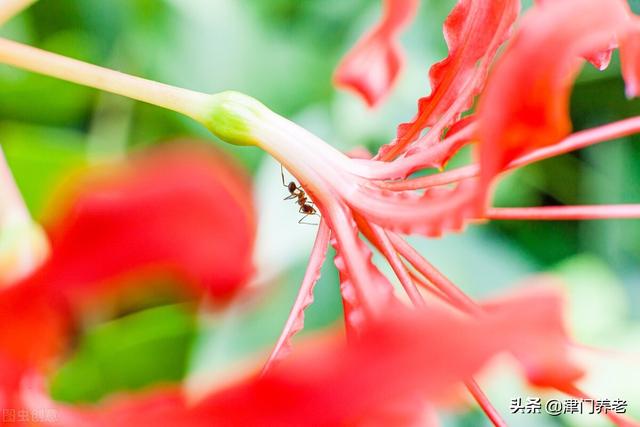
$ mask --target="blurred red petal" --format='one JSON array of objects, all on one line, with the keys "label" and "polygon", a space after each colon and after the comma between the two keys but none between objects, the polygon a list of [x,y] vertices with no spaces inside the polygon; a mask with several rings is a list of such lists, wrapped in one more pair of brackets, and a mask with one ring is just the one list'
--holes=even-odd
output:
[{"label": "blurred red petal", "polygon": [[334,77],[336,85],[351,89],[363,97],[369,106],[374,106],[387,94],[395,81],[400,70],[402,62],[401,52],[397,44],[397,38],[401,30],[410,22],[416,11],[420,0],[385,0],[385,8],[384,15],[379,23],[357,43],[355,47],[346,55],[336,70]]},{"label": "blurred red petal", "polygon": [[489,67],[499,47],[508,37],[513,23],[518,16],[519,2],[515,0],[460,0],[446,20],[444,26],[444,34],[449,50],[449,55],[443,60],[433,65],[430,71],[431,91],[430,95],[420,99],[418,103],[418,113],[410,122],[399,125],[396,138],[392,143],[382,148],[379,154],[383,160],[389,160],[402,153],[406,146],[417,139],[425,128],[433,126],[439,121],[440,133],[448,126],[459,119],[461,114],[472,106],[474,98],[484,86]]},{"label": "blurred red petal", "polygon": [[[610,48],[592,53],[587,54],[583,57],[588,61],[595,67],[599,70],[605,70],[609,65],[611,61],[612,57],[613,51],[617,46],[613,39]],[[549,2],[547,0],[535,0],[536,5],[543,5]],[[556,1],[558,0],[551,0]]]},{"label": "blurred red petal", "polygon": [[528,279],[530,286],[526,286],[511,293],[484,303],[483,308],[488,312],[506,319],[513,318],[516,323],[514,327],[519,327],[518,323],[533,325],[534,329],[529,329],[526,336],[515,337],[511,350],[522,364],[531,383],[538,386],[561,389],[572,384],[583,376],[584,370],[571,359],[567,349],[569,344],[568,333],[564,324],[563,299],[554,289],[559,285],[553,277],[542,276]]},{"label": "blurred red petal", "polygon": [[214,394],[196,407],[203,417],[221,425],[298,425],[312,419],[315,425],[343,425],[352,423],[390,403],[401,401],[417,392],[428,399],[436,399],[452,386],[459,383],[480,369],[492,356],[501,351],[511,351],[523,362],[532,379],[540,380],[543,385],[575,380],[581,372],[573,365],[560,363],[560,367],[571,367],[564,373],[550,363],[552,354],[559,363],[566,359],[567,338],[561,323],[560,298],[554,291],[544,290],[534,294],[529,293],[489,304],[490,312],[477,318],[460,314],[444,307],[432,306],[425,312],[395,313],[369,326],[349,347],[336,338],[308,347],[299,346],[300,351],[263,377],[256,377]]},{"label": "blurred red petal", "polygon": [[483,304],[486,312],[478,317],[466,315],[441,305],[431,305],[427,311],[404,311],[394,307],[386,316],[368,324],[348,345],[340,334],[317,339],[300,346],[297,352],[263,376],[253,376],[237,384],[215,392],[199,402],[190,404],[176,388],[139,395],[120,395],[96,407],[58,406],[59,418],[68,426],[134,425],[140,427],[162,425],[189,426],[216,425],[222,426],[255,425],[350,425],[371,419],[370,414],[382,414],[397,420],[419,415],[416,404],[423,400],[425,411],[429,409],[427,403],[445,395],[447,391],[481,369],[492,356],[503,351],[510,351],[522,362],[531,380],[540,385],[571,387],[572,382],[579,378],[581,371],[568,360],[566,352],[568,341],[562,322],[561,297],[548,287],[524,292]]},{"label": "blurred red petal", "polygon": [[[569,133],[571,126],[568,114],[568,101],[572,77],[577,73],[580,62],[577,58],[608,50],[615,35],[626,35],[631,27],[632,18],[627,3],[621,0],[564,0],[545,3],[543,7],[535,8],[524,19],[518,33],[493,72],[480,105],[480,157],[484,187],[512,160],[535,149],[556,143]],[[630,53],[622,51],[623,61],[627,60],[628,70],[636,67],[632,66],[638,43],[634,42]],[[630,71],[626,76],[630,91],[634,93],[634,72]]]},{"label": "blurred red petal", "polygon": [[636,27],[621,38],[620,43],[620,55],[622,72],[626,85],[626,95],[630,98],[640,96],[640,28]]},{"label": "blurred red petal", "polygon": [[108,427],[116,425],[122,426],[149,427],[171,426],[180,427],[204,427],[212,425],[210,421],[204,418],[200,418],[186,399],[179,387],[173,387],[136,394],[124,394],[110,398],[97,407],[85,406],[73,406],[57,405],[56,410],[60,424],[66,427]]},{"label": "blurred red petal", "polygon": [[46,369],[54,358],[63,354],[67,342],[70,319],[62,301],[31,282],[26,282],[9,287],[0,289],[0,364],[0,408],[10,408],[22,381],[25,374]]},{"label": "blurred red petal", "polygon": [[42,372],[64,352],[70,325],[70,306],[74,308],[88,297],[99,301],[106,291],[118,291],[110,286],[104,286],[108,281],[133,274],[159,270],[178,275],[192,284],[191,292],[199,294],[208,289],[215,297],[226,297],[245,282],[252,270],[251,255],[255,228],[248,182],[244,175],[217,152],[193,145],[180,145],[156,149],[143,155],[121,168],[110,167],[101,175],[83,179],[71,196],[69,205],[63,208],[51,225],[52,253],[46,264],[33,275],[10,287],[0,289],[0,353],[0,391],[4,390],[4,399],[14,399],[26,374]]},{"label": "blurred red petal", "polygon": [[39,274],[46,285],[67,293],[76,292],[71,298],[90,296],[104,289],[98,286],[110,280],[133,274],[159,271],[178,275],[194,286],[192,292],[210,291],[214,297],[226,298],[245,282],[252,270],[251,258],[255,227],[250,188],[246,175],[229,160],[212,149],[190,145],[178,145],[156,149],[137,157],[123,167],[108,169],[106,174],[83,180],[50,227],[52,238],[52,256]]},{"label": "blurred red petal", "polygon": [[4,354],[17,360],[29,362],[34,365],[38,364],[50,357],[61,352],[67,326],[68,317],[62,301],[44,292],[31,284],[21,284],[4,289],[0,291],[0,324],[5,325],[0,331],[0,348]]}]

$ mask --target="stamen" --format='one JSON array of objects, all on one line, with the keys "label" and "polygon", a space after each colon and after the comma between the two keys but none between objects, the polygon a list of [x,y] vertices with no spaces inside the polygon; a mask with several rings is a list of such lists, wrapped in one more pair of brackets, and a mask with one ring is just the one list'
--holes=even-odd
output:
[{"label": "stamen", "polygon": [[386,232],[378,226],[372,224],[371,227],[373,234],[379,243],[381,251],[391,266],[414,306],[421,308],[425,308],[425,303],[423,298],[419,291],[391,243]]},{"label": "stamen", "polygon": [[396,251],[410,263],[418,271],[428,280],[448,297],[457,308],[468,313],[477,315],[482,313],[482,308],[467,295],[456,286],[407,243],[395,233],[389,233],[389,237]]},{"label": "stamen", "polygon": [[466,387],[480,406],[495,427],[507,427],[506,423],[499,413],[491,403],[488,398],[480,388],[478,384],[472,379],[465,382]]},{"label": "stamen", "polygon": [[486,218],[494,220],[540,220],[544,221],[563,220],[586,220],[609,219],[633,219],[640,218],[640,204],[621,205],[597,205],[563,206],[529,207],[519,208],[489,208],[486,214]]}]

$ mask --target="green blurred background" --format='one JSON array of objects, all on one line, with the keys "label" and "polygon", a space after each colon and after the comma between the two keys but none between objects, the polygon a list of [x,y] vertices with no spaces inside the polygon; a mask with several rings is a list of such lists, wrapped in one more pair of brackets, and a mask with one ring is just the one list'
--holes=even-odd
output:
[{"label": "green blurred background", "polygon": [[[75,349],[52,380],[52,392],[57,399],[73,402],[93,402],[116,390],[133,390],[164,382],[184,379],[196,390],[238,360],[269,348],[282,326],[302,276],[315,229],[298,225],[296,208],[284,202],[278,166],[256,149],[231,147],[216,140],[195,122],[158,108],[0,65],[0,142],[33,215],[41,218],[50,194],[75,168],[121,158],[130,149],[193,137],[232,153],[254,175],[256,207],[261,220],[255,262],[263,269],[268,295],[250,313],[240,310],[212,318],[176,301],[142,306],[137,311],[86,327]],[[277,112],[291,118],[344,151],[360,145],[374,150],[391,139],[397,124],[414,116],[417,98],[428,93],[427,67],[447,54],[440,27],[454,1],[424,0],[418,18],[403,38],[407,59],[406,68],[387,104],[371,112],[354,96],[336,91],[331,83],[331,73],[342,55],[379,14],[379,0],[42,0],[0,30],[1,35],[66,55],[160,81],[205,92],[235,89],[254,95]],[[437,240],[413,239],[413,243],[464,290],[479,297],[501,291],[538,272],[558,273],[565,281],[571,309],[569,322],[576,337],[589,344],[639,350],[640,254],[640,224],[637,220],[584,222],[498,222],[470,228],[466,233]],[[640,202],[640,147],[635,136],[532,165],[511,175],[501,184],[495,200],[498,206],[531,206],[543,204],[616,203]],[[626,101],[617,58],[607,72],[584,69],[570,102],[576,130],[639,114],[640,101]],[[339,322],[342,314],[336,270],[328,261],[306,321],[311,331]],[[609,361],[591,381],[591,388],[607,398],[629,399],[631,409],[639,415],[640,389],[619,360]],[[484,382],[496,406],[506,415],[511,397],[539,396],[506,374]],[[514,426],[607,425],[598,417],[554,418],[511,416]],[[487,424],[477,410],[446,415],[445,425],[475,426]],[[464,152],[452,162],[453,166],[469,160],[470,152]],[[640,11],[640,0],[631,4]]]}]

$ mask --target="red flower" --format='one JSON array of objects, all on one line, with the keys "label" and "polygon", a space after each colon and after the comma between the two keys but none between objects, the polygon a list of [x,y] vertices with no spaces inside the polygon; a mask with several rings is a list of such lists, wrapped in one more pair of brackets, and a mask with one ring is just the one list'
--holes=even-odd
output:
[{"label": "red flower", "polygon": [[[242,139],[263,148],[287,167],[314,200],[323,217],[302,288],[281,337],[266,367],[270,368],[289,348],[289,339],[302,325],[304,307],[311,303],[312,290],[329,241],[336,250],[336,264],[340,275],[347,330],[355,336],[383,314],[383,308],[400,304],[388,279],[371,263],[371,252],[358,236],[363,234],[388,262],[414,305],[420,307],[426,303],[417,285],[466,314],[479,317],[485,311],[453,285],[396,233],[438,236],[447,231],[460,231],[469,221],[491,218],[553,219],[585,219],[607,217],[640,217],[640,205],[563,207],[516,209],[487,208],[491,184],[504,171],[578,148],[640,130],[640,121],[633,119],[568,136],[567,99],[571,78],[582,58],[591,58],[602,66],[612,46],[619,44],[629,93],[637,91],[634,63],[638,21],[624,1],[572,0],[545,3],[532,11],[522,22],[513,41],[495,64],[489,80],[485,81],[497,51],[509,34],[517,13],[517,1],[460,1],[448,19],[444,29],[451,49],[449,57],[432,69],[433,93],[419,103],[419,113],[411,123],[399,127],[399,137],[381,151],[374,160],[348,158],[319,139],[253,101],[236,94],[223,94],[226,113],[238,115],[246,126]],[[463,168],[414,179],[405,179],[414,171],[443,165],[461,146],[480,140],[478,162]],[[468,387],[497,425],[503,424],[471,380],[467,380]],[[480,94],[480,111],[460,122],[461,115]],[[546,384],[576,395],[576,387],[570,383]],[[466,39],[467,34],[477,34],[477,44]],[[579,19],[573,17],[575,9],[583,11]]]},{"label": "red flower", "polygon": [[14,408],[26,405],[24,383],[45,373],[63,353],[72,325],[71,318],[87,308],[87,303],[102,303],[108,294],[121,294],[126,291],[139,292],[138,285],[142,275],[172,275],[186,285],[181,291],[191,298],[210,294],[214,302],[224,302],[245,283],[251,271],[251,257],[255,227],[249,187],[241,171],[212,150],[189,145],[166,146],[140,155],[129,163],[81,178],[48,227],[51,235],[51,256],[41,268],[22,281],[0,289],[0,320],[4,326],[0,331],[0,407]]},{"label": "red flower", "polygon": [[[210,113],[202,121],[230,143],[259,146],[281,162],[298,179],[322,216],[309,266],[292,312],[261,376],[250,377],[195,404],[188,404],[176,391],[95,411],[62,408],[67,426],[111,416],[133,425],[158,425],[162,416],[176,424],[261,424],[315,422],[329,424],[362,422],[369,415],[392,414],[398,404],[403,418],[417,418],[447,388],[463,382],[495,425],[505,425],[471,376],[496,353],[506,351],[516,356],[531,384],[557,389],[581,398],[587,396],[575,385],[583,371],[570,360],[570,341],[562,325],[558,297],[551,293],[531,294],[505,301],[479,304],[452,284],[399,235],[416,233],[431,237],[462,230],[470,221],[496,218],[539,219],[590,219],[604,217],[640,217],[640,205],[509,209],[488,208],[492,183],[507,170],[640,129],[640,120],[635,118],[570,135],[567,105],[570,83],[584,57],[604,67],[612,48],[619,45],[628,95],[638,94],[638,19],[623,0],[569,0],[542,3],[524,18],[503,56],[494,61],[499,47],[508,37],[518,12],[516,0],[460,0],[444,26],[450,55],[431,69],[432,93],[419,102],[417,118],[399,127],[398,137],[371,159],[349,157],[250,98],[233,92],[197,97],[197,118],[204,109]],[[95,296],[95,283],[136,270],[164,267],[196,284],[211,283],[213,295],[226,296],[238,286],[248,271],[244,250],[250,251],[252,223],[248,216],[220,216],[237,224],[236,232],[221,231],[205,221],[219,209],[202,185],[212,175],[193,173],[194,167],[174,168],[150,168],[155,179],[131,180],[132,184],[101,187],[78,206],[82,217],[59,222],[60,237],[54,238],[52,259],[40,272],[15,289],[27,289],[35,283],[73,307],[85,291]],[[343,64],[337,79],[359,88],[372,104],[387,91],[398,70],[394,36],[413,11],[416,2],[389,2],[386,17]],[[300,329],[329,243],[335,248],[350,346],[335,336],[285,359],[292,335]],[[240,239],[234,260],[241,272],[207,268],[220,259],[203,256],[202,230],[209,230],[211,238]],[[408,180],[413,171],[442,166],[461,146],[479,141],[477,161],[464,168]],[[371,251],[361,236],[383,255],[415,309],[408,309],[388,278],[371,261]],[[170,176],[171,202],[142,193]],[[46,346],[33,349],[34,361],[51,357],[60,342],[54,333]],[[185,176],[195,178],[198,197],[190,199],[192,185],[171,186]],[[99,247],[87,252],[87,236],[98,227]],[[246,204],[237,202],[227,186],[217,187],[240,212]],[[460,120],[478,95],[481,101],[478,112]],[[146,213],[157,204],[166,217],[158,222]],[[13,353],[32,363],[22,345]],[[630,421],[608,414],[619,425],[632,425]],[[111,196],[127,205],[113,210]],[[179,229],[179,249],[169,246]],[[183,236],[198,231],[193,241]],[[149,234],[154,235],[154,245],[148,245]],[[9,348],[18,340],[7,338]]]}]

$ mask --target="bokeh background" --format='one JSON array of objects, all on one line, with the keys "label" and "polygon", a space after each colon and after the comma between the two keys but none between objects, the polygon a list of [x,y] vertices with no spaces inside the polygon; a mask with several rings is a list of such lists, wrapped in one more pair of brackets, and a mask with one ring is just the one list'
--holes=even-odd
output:
[{"label": "bokeh background", "polygon": [[[303,275],[316,228],[298,224],[297,208],[284,198],[279,166],[257,149],[233,147],[218,141],[199,125],[179,115],[155,107],[0,65],[0,142],[34,218],[44,217],[52,195],[79,167],[122,159],[130,150],[180,139],[197,139],[233,154],[254,178],[255,201],[260,223],[255,259],[266,294],[248,310],[238,308],[221,317],[198,313],[176,300],[147,300],[105,321],[88,324],[78,338],[75,348],[53,378],[51,390],[56,399],[71,402],[94,402],[117,390],[138,390],[163,382],[183,380],[197,393],[237,361],[266,351],[278,335]],[[453,0],[424,0],[417,20],[403,38],[407,58],[406,67],[391,97],[381,108],[371,111],[352,95],[334,90],[331,73],[343,54],[380,13],[379,0],[42,0],[0,30],[1,35],[66,55],[171,84],[209,93],[230,89],[246,92],[345,151],[362,145],[373,151],[392,138],[397,124],[414,116],[417,98],[428,93],[428,66],[447,55],[440,28]],[[480,298],[513,287],[531,275],[542,272],[557,274],[565,281],[570,308],[568,319],[575,337],[590,345],[640,351],[640,224],[638,220],[582,222],[498,222],[470,227],[466,233],[437,240],[413,239],[414,244],[465,291]],[[640,202],[640,138],[630,137],[536,164],[514,173],[500,185],[495,201],[498,206],[529,206],[549,204]],[[570,106],[576,130],[640,114],[640,101],[625,100],[617,56],[607,72],[585,68],[574,90]],[[513,374],[498,367],[491,378],[481,379],[496,406],[516,426],[586,426],[607,425],[601,417],[508,416],[509,401],[514,397],[549,396],[526,388]],[[629,374],[640,369],[623,358],[592,361],[597,367],[588,387],[609,399],[627,399],[636,416],[640,416],[640,379]],[[316,303],[308,310],[306,333],[340,323],[342,313],[336,269],[327,261],[316,291]],[[478,410],[461,407],[444,414],[446,426],[479,426],[488,424]],[[470,160],[467,150],[452,161],[452,167]],[[631,1],[632,7],[640,12],[640,1]]]}]

